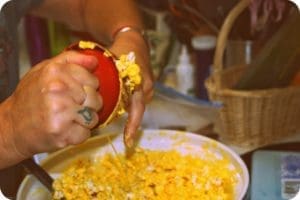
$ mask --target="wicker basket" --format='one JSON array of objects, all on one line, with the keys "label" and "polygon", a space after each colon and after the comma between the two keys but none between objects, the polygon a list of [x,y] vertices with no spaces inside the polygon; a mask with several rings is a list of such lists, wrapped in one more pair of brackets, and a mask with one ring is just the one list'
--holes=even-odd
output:
[{"label": "wicker basket", "polygon": [[213,74],[206,80],[205,84],[211,101],[220,101],[223,105],[219,112],[219,118],[217,124],[221,140],[228,144],[232,144],[244,147],[256,147],[272,143],[279,139],[295,133],[300,127],[300,87],[292,87],[258,90],[246,91],[230,89],[238,81],[247,66],[234,66],[224,69],[223,66],[223,57],[229,33],[235,20],[250,4],[252,0],[241,0],[230,12],[226,18],[222,26],[218,37],[213,66]]}]

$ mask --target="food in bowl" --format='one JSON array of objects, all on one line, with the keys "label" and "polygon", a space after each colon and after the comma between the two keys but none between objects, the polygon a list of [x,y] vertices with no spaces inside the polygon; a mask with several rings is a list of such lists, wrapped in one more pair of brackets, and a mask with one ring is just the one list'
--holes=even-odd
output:
[{"label": "food in bowl", "polygon": [[209,151],[203,152],[201,156],[187,154],[185,155],[175,150],[161,151],[149,150],[138,148],[134,154],[127,158],[120,154],[108,154],[93,160],[87,158],[77,160],[67,168],[59,178],[54,181],[54,191],[53,200],[102,199],[131,200],[154,199],[160,200],[171,199],[176,199],[180,200],[184,199],[219,200],[230,200],[235,199],[235,188],[238,181],[239,175],[238,171],[232,166],[229,159],[225,157],[218,157]]},{"label": "food in bowl", "polygon": [[[216,172],[211,171],[211,174],[222,172],[223,170],[232,169],[232,176],[237,176],[236,181],[232,187],[235,190],[230,194],[234,194],[233,198],[228,197],[228,199],[237,200],[242,200],[245,196],[249,183],[249,174],[245,164],[238,154],[223,144],[209,138],[196,134],[186,132],[171,130],[162,130],[150,129],[141,131],[136,145],[141,149],[132,155],[138,156],[145,161],[144,153],[159,152],[158,156],[150,158],[155,162],[161,163],[161,166],[174,163],[177,164],[177,157],[170,159],[173,162],[165,162],[172,152],[177,152],[181,156],[189,155],[196,159],[202,159],[203,163],[201,166],[210,166],[205,162],[216,160],[214,167]],[[137,168],[134,173],[126,173],[131,169],[122,163],[124,163],[124,157],[115,157],[115,152],[123,156],[127,150],[123,142],[123,135],[120,131],[119,133],[103,133],[97,136],[92,137],[82,144],[66,148],[54,153],[50,154],[41,164],[44,169],[48,171],[53,178],[60,179],[61,175],[65,174],[71,166],[75,167],[77,162],[80,160],[86,165],[93,166],[99,166],[96,163],[108,156],[115,158],[113,163],[115,167],[122,166],[119,172],[123,172],[127,175],[121,175],[113,180],[123,181],[128,174],[133,175],[138,174]],[[29,175],[22,182],[17,194],[17,200],[48,200],[54,198],[43,185],[34,177]],[[192,165],[193,161],[188,161],[189,165],[182,165],[188,169],[203,169]],[[137,164],[133,164],[134,167],[142,166],[142,162]],[[178,196],[172,199],[185,199],[187,198]],[[151,176],[148,180],[160,180]],[[163,154],[167,156],[163,159]],[[100,172],[98,167],[96,172]],[[162,176],[162,171],[158,175]],[[111,144],[115,147],[114,151]],[[128,159],[134,159],[132,156]],[[110,138],[111,143],[107,140]],[[155,199],[159,199],[158,195]],[[190,198],[193,199],[200,199],[198,198]],[[79,199],[85,199],[80,197]],[[160,199],[164,199],[162,196]],[[200,198],[201,200],[206,198]]]}]

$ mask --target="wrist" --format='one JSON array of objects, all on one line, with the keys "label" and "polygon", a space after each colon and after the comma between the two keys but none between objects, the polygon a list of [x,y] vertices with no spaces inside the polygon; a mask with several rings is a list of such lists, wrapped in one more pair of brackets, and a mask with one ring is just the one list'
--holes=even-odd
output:
[{"label": "wrist", "polygon": [[113,40],[115,40],[115,39],[117,36],[127,32],[134,32],[144,38],[145,38],[145,30],[143,28],[132,26],[121,26],[113,32],[112,35]]},{"label": "wrist", "polygon": [[136,62],[142,69],[142,71],[149,67],[149,60],[150,54],[148,46],[145,40],[142,35],[138,32],[134,31],[125,31],[127,32],[118,33],[115,38],[112,46],[113,48],[111,49],[114,54],[118,57],[123,54],[127,54],[130,52],[134,52],[136,56]]},{"label": "wrist", "polygon": [[11,97],[7,98],[4,102],[0,104],[0,130],[1,128],[0,137],[0,169],[6,167],[7,167],[21,161],[26,158],[26,157],[19,152],[16,147],[15,142],[15,135],[14,128],[13,128],[16,124],[12,122],[12,120],[10,114],[12,110],[12,106]]},{"label": "wrist", "polygon": [[[144,45],[145,46],[147,51],[149,51],[149,47],[148,40],[146,36],[146,33],[144,29],[137,26],[138,27],[132,26],[121,26],[112,33],[112,41],[114,42],[123,37],[131,39],[130,42],[136,42],[140,45]],[[132,40],[134,41],[131,41]]]},{"label": "wrist", "polygon": [[132,51],[136,54],[136,62],[140,67],[142,71],[143,79],[143,90],[146,95],[150,91],[152,91],[153,81],[154,80],[150,64],[150,50],[147,42],[143,36],[141,35],[139,31],[125,31],[127,32],[122,32],[117,34],[114,41],[111,51],[117,56],[119,56],[123,54],[126,54]]}]

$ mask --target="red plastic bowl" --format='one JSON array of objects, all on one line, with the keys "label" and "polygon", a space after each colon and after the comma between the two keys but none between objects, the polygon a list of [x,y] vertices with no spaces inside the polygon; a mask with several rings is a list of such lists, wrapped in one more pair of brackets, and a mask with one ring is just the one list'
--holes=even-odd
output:
[{"label": "red plastic bowl", "polygon": [[103,105],[102,109],[98,112],[99,118],[99,125],[106,125],[112,119],[111,115],[114,115],[118,106],[118,104],[121,99],[121,81],[119,77],[119,73],[116,67],[114,58],[110,52],[98,44],[94,43],[95,45],[94,49],[87,47],[81,48],[78,43],[73,44],[66,49],[69,50],[74,50],[87,55],[91,55],[95,56],[98,60],[98,66],[93,73],[99,80],[99,90],[98,88],[99,93],[102,97],[103,101]]}]

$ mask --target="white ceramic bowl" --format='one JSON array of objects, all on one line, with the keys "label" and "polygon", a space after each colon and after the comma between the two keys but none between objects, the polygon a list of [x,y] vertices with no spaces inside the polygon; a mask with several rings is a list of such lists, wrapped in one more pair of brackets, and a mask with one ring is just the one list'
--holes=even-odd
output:
[{"label": "white ceramic bowl", "polygon": [[[239,173],[239,179],[236,188],[236,200],[242,200],[247,191],[249,183],[249,176],[247,168],[240,157],[228,147],[212,139],[193,133],[169,130],[144,130],[139,140],[139,146],[146,149],[157,150],[167,150],[176,149],[183,153],[201,155],[201,147],[205,147],[206,151],[208,149],[219,156],[225,156],[229,158],[233,167],[236,168]],[[79,158],[89,156],[96,157],[113,151],[107,139],[107,135],[111,137],[112,142],[119,153],[124,152],[123,135],[121,134],[105,134],[106,135],[101,135],[91,138],[81,145],[67,148],[52,154],[46,158],[42,164],[43,168],[47,170],[53,177],[57,176],[60,172],[66,168],[70,163]],[[44,187],[32,176],[26,176],[19,188],[17,195],[17,200],[38,200],[49,199],[50,195]]]}]

